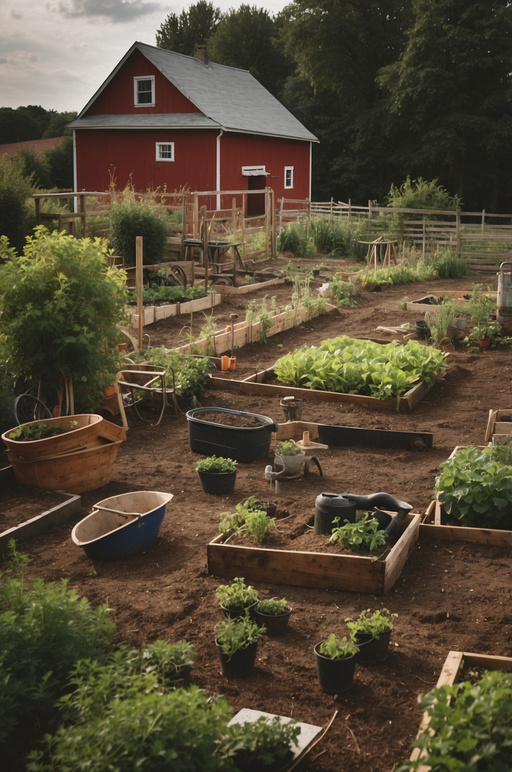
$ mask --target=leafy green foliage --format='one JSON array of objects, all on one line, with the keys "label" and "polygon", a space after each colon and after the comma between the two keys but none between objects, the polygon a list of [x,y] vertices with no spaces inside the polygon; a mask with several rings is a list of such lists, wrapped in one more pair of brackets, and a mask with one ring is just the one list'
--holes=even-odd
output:
[{"label": "leafy green foliage", "polygon": [[439,250],[432,254],[426,254],[423,260],[424,264],[432,268],[440,279],[463,278],[470,276],[470,272],[467,266],[466,260],[458,257],[451,250],[446,249]]},{"label": "leafy green foliage", "polygon": [[[8,241],[11,247],[18,253],[22,252],[25,239],[29,234],[30,227],[26,203],[34,190],[34,183],[32,179],[24,176],[22,168],[5,154],[0,160],[0,236],[4,236]],[[5,245],[0,253],[0,260],[5,258]]]},{"label": "leafy green foliage", "polygon": [[236,769],[242,772],[257,769],[263,772],[267,769],[280,769],[286,761],[291,749],[295,745],[301,731],[296,721],[282,721],[278,715],[270,718],[261,715],[255,722],[236,723],[228,727],[228,732],[222,743],[222,751],[233,758]]},{"label": "leafy green foliage", "polygon": [[387,206],[395,208],[419,209],[456,210],[461,204],[461,199],[457,196],[453,196],[439,183],[438,179],[428,181],[420,177],[414,180],[408,175],[406,180],[398,187],[392,183],[387,198]]},{"label": "leafy green foliage", "polygon": [[229,458],[219,457],[215,455],[197,461],[195,467],[198,472],[217,473],[231,473],[237,470],[236,469],[237,461]]},{"label": "leafy green foliage", "polygon": [[[143,305],[183,302],[203,297],[207,294],[203,286],[192,287],[168,286],[162,285],[157,287],[148,287],[143,289]],[[136,292],[132,291],[127,300],[132,303],[137,302]]]},{"label": "leafy green foliage", "polygon": [[302,451],[300,447],[292,440],[283,440],[276,445],[275,453],[276,453],[282,456],[294,456],[300,454]]},{"label": "leafy green foliage", "polygon": [[246,585],[243,577],[235,577],[230,585],[219,585],[216,590],[216,596],[221,606],[230,610],[241,610],[253,605],[258,601],[258,591],[250,585]]},{"label": "leafy green foliage", "polygon": [[284,383],[306,388],[357,394],[367,394],[379,399],[402,396],[413,384],[422,381],[430,386],[446,365],[442,351],[421,345],[418,341],[410,340],[404,345],[394,342],[387,344],[379,344],[366,340],[353,339],[345,336],[323,341],[319,347],[315,348],[305,346],[279,359],[275,368],[276,377]]},{"label": "leafy green foliage", "polygon": [[305,257],[314,255],[315,251],[315,247],[313,243],[306,233],[306,229],[304,225],[297,226],[293,225],[287,225],[278,232],[277,239],[277,248],[279,253],[289,252],[298,257]]},{"label": "leafy green foliage", "polygon": [[102,661],[111,643],[114,625],[108,618],[109,610],[105,604],[93,609],[85,598],[79,598],[75,590],[69,589],[67,579],[57,583],[46,583],[39,578],[29,585],[25,579],[28,557],[18,554],[11,540],[8,568],[0,576],[0,712],[3,718],[0,724],[0,745],[11,742],[17,729],[23,726],[29,735],[35,733],[37,725],[48,728],[56,718],[56,700],[65,693],[70,672],[79,659],[90,658]]},{"label": "leafy green foliage", "polygon": [[371,634],[374,639],[379,639],[381,634],[389,630],[393,629],[393,623],[392,619],[398,616],[396,613],[391,613],[388,609],[384,608],[380,610],[378,609],[372,613],[370,609],[366,609],[362,611],[357,619],[353,620],[348,616],[345,621],[352,633],[353,639],[356,633],[366,633]]},{"label": "leafy green foliage", "polygon": [[341,639],[331,632],[326,640],[325,640],[319,645],[318,650],[320,654],[331,659],[345,659],[353,656],[358,653],[359,650],[356,644],[345,636],[344,635]]},{"label": "leafy green foliage", "polygon": [[[385,530],[379,529],[379,525],[377,519],[371,516],[371,513],[366,513],[354,522],[346,521],[344,525],[335,527],[329,540],[329,543],[356,550],[367,550],[373,553],[378,551],[387,544],[387,536]],[[333,522],[339,522],[339,518],[335,518]]]},{"label": "leafy green foliage", "polygon": [[418,701],[422,709],[427,711],[430,719],[427,729],[412,743],[411,748],[419,748],[422,754],[414,761],[408,761],[400,765],[397,772],[416,770],[424,766],[440,772],[476,772],[480,770],[509,770],[512,743],[510,726],[512,722],[512,673],[497,670],[484,672],[477,684],[467,681],[452,685],[443,685],[432,690],[426,695],[420,695]]},{"label": "leafy green foliage", "polygon": [[9,439],[21,441],[26,440],[35,440],[55,436],[72,430],[76,428],[78,421],[72,421],[68,426],[58,423],[49,424],[42,422],[37,422],[29,424],[24,424],[9,433]]},{"label": "leafy green foliage", "polygon": [[257,623],[250,617],[247,611],[243,614],[236,617],[228,617],[221,620],[216,626],[216,638],[217,642],[221,647],[224,654],[230,658],[238,651],[246,648],[259,640],[266,631],[266,627],[259,627]]},{"label": "leafy green foliage", "polygon": [[287,613],[289,607],[288,606],[286,598],[276,599],[278,598],[271,598],[269,599],[263,599],[258,602],[255,608],[256,611],[266,615],[281,615]]},{"label": "leafy green foliage", "polygon": [[[206,388],[210,380],[210,373],[214,366],[213,362],[208,357],[197,357],[190,355],[183,355],[173,349],[167,349],[163,346],[158,348],[149,348],[140,352],[140,359],[150,363],[157,369],[166,370],[166,386],[170,388],[174,387],[176,394],[185,398],[195,396],[199,398],[204,397]],[[131,361],[135,362],[139,357],[132,357]]]},{"label": "leafy green foliage", "polygon": [[195,47],[199,44],[206,44],[218,25],[221,15],[220,10],[211,3],[204,0],[199,1],[189,6],[188,10],[184,10],[178,15],[174,13],[169,14],[156,33],[156,43],[159,47],[190,56],[195,55]]},{"label": "leafy green foliage", "polygon": [[0,267],[0,334],[4,336],[6,352],[16,373],[37,384],[40,378],[45,401],[50,403],[56,389],[69,382],[73,383],[77,412],[94,409],[101,400],[110,374],[118,371],[117,343],[120,335],[116,325],[125,319],[125,290],[122,272],[108,266],[107,252],[101,242],[75,238],[64,234],[49,233],[41,226],[27,241],[23,255],[17,256],[8,246],[5,238],[0,238],[0,258],[6,260]]},{"label": "leafy green foliage", "polygon": [[167,241],[166,217],[164,211],[156,208],[151,208],[145,204],[133,201],[129,199],[121,204],[115,202],[111,208],[109,218],[109,240],[114,250],[115,254],[123,256],[126,266],[134,266],[136,261],[136,236],[143,236],[143,258],[145,266],[162,262]]},{"label": "leafy green foliage", "polygon": [[358,305],[359,300],[360,290],[354,282],[344,280],[339,276],[333,276],[329,281],[329,301],[339,307],[353,307]]},{"label": "leafy green foliage", "polygon": [[251,533],[255,544],[261,543],[270,528],[275,525],[275,518],[269,517],[266,511],[251,507],[246,509],[242,504],[236,504],[236,512],[231,514],[226,512],[221,515],[222,519],[219,526],[219,531],[227,537],[237,533],[246,536]]},{"label": "leafy green foliage", "polygon": [[488,528],[512,529],[512,467],[501,462],[499,448],[493,446],[480,449],[472,446],[459,449],[453,457],[440,464],[441,473],[436,477],[435,484],[436,497],[444,506],[445,511],[459,521],[461,525]]}]

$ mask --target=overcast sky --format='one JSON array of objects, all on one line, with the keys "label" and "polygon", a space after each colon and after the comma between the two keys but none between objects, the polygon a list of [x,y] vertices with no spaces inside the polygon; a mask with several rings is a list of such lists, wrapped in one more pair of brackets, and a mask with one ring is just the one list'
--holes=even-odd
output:
[{"label": "overcast sky", "polygon": [[[170,13],[179,14],[193,3],[168,4],[157,0],[3,0],[0,9],[0,107],[13,107],[36,105],[62,112],[81,110],[135,41],[155,45],[155,33]],[[275,15],[287,4],[287,0],[246,0],[245,4],[265,9]],[[242,0],[213,0],[213,5],[223,11],[240,7]]]}]

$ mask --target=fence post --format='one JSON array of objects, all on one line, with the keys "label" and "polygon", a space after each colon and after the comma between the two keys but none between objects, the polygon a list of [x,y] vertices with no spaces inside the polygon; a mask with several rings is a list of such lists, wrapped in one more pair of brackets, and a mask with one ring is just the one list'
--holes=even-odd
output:
[{"label": "fence post", "polygon": [[309,199],[306,199],[307,222],[306,233],[307,238],[309,239],[310,231],[310,227],[311,207],[311,203]]},{"label": "fence post", "polygon": [[207,206],[201,206],[201,235],[203,256],[204,274],[204,287],[206,292],[208,287],[209,273],[209,261],[208,238],[207,211]]},{"label": "fence post", "polygon": [[461,256],[461,233],[460,229],[461,223],[461,209],[457,207],[456,214],[456,255],[459,259]]},{"label": "fence post", "polygon": [[349,224],[351,223],[352,211],[351,198],[349,198],[348,205],[348,220]]},{"label": "fence post", "polygon": [[484,208],[482,211],[481,224],[481,229],[483,235],[485,231],[485,215],[486,213]]},{"label": "fence post", "polygon": [[271,257],[277,257],[277,242],[276,221],[275,198],[275,191],[271,188],[270,196],[271,200],[271,210],[270,214],[271,218]]}]

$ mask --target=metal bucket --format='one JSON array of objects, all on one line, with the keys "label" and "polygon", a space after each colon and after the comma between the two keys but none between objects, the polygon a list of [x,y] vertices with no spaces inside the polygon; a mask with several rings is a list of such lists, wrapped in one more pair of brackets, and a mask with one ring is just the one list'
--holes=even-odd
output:
[{"label": "metal bucket", "polygon": [[503,262],[500,266],[500,270],[498,274],[497,303],[497,319],[503,326],[512,327],[512,262]]}]

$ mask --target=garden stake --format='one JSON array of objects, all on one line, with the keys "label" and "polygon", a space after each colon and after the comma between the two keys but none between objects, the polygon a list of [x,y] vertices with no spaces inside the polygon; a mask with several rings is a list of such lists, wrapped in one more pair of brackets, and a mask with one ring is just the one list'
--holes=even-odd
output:
[{"label": "garden stake", "polygon": [[231,329],[231,357],[235,356],[234,355],[234,320],[238,318],[238,314],[232,313],[231,315],[230,313]]}]

